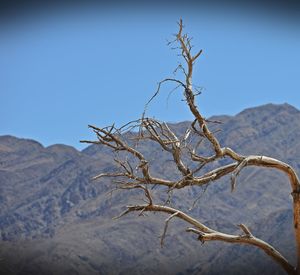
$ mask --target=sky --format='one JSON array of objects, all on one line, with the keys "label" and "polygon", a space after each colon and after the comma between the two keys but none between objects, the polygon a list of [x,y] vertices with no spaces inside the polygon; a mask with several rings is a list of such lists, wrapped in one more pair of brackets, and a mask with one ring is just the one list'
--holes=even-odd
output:
[{"label": "sky", "polygon": [[[203,48],[203,53],[195,64],[194,83],[202,88],[202,93],[198,98],[199,107],[205,117],[222,114],[234,115],[244,109],[269,103],[288,103],[300,109],[300,50],[300,23],[285,11],[278,10],[271,12],[264,8],[232,5],[221,5],[208,6],[192,3],[190,5],[167,2],[161,6],[158,1],[151,5],[120,4],[111,5],[70,5],[63,7],[54,7],[43,6],[38,9],[29,8],[23,12],[5,11],[10,14],[0,21],[0,135],[12,135],[22,138],[34,139],[46,146],[58,143],[68,144],[82,150],[86,146],[78,142],[82,139],[95,139],[87,125],[106,126],[115,123],[120,126],[125,123],[140,117],[146,102],[155,92],[159,81],[167,77],[182,77],[172,73],[182,60],[176,50],[172,50],[167,44],[178,30],[177,21],[182,17],[186,32],[192,36],[195,51]],[[193,119],[184,103],[180,89],[172,92],[173,86],[166,84],[148,110],[148,115],[169,122],[176,122]]]}]

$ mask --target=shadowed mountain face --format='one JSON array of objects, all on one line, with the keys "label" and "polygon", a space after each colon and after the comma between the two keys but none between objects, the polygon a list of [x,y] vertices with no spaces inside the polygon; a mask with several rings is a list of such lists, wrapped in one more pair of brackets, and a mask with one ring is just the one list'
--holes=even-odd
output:
[{"label": "shadowed mountain face", "polygon": [[[165,246],[161,249],[159,237],[162,233],[166,216],[159,214],[150,214],[145,217],[132,214],[116,221],[111,218],[124,210],[124,205],[142,201],[139,191],[109,193],[115,186],[107,179],[97,182],[90,181],[91,177],[101,172],[114,171],[113,154],[105,147],[93,145],[80,152],[70,146],[62,145],[53,145],[46,148],[36,141],[7,136],[0,136],[0,274],[197,274],[284,274],[280,267],[274,263],[262,252],[252,247],[209,242],[203,245],[193,236],[185,232],[187,225],[180,221],[172,220],[165,241]],[[278,171],[253,168],[246,168],[239,177],[236,191],[231,194],[229,177],[210,184],[205,192],[200,187],[174,191],[171,204],[190,213],[194,217],[214,228],[229,233],[240,233],[236,224],[245,223],[256,236],[268,241],[293,263],[295,259],[295,248],[293,231],[290,189],[288,179]],[[222,120],[223,124],[215,126],[222,130],[217,135],[222,146],[228,146],[243,154],[261,154],[271,156],[287,162],[300,172],[300,111],[287,104],[279,105],[269,105],[248,109],[232,117],[226,116],[217,116],[212,119]],[[169,178],[176,176],[168,155],[162,154],[159,148],[149,143],[143,143],[140,148],[152,162],[153,173]],[[184,133],[189,123],[184,122],[170,125],[179,135]],[[166,198],[159,194],[160,189],[156,187],[154,195],[158,200]],[[199,196],[201,196],[192,210],[188,210]]]}]

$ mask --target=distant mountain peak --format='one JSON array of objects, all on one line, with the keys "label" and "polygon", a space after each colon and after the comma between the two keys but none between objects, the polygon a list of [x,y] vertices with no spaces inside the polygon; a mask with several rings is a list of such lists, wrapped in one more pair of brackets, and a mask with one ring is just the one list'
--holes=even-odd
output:
[{"label": "distant mountain peak", "polygon": [[51,145],[47,147],[46,148],[47,152],[48,151],[54,152],[63,150],[66,151],[74,153],[78,153],[78,150],[75,148],[71,146],[63,144],[54,144],[52,145]]},{"label": "distant mountain peak", "polygon": [[284,112],[287,114],[291,115],[295,115],[300,113],[300,111],[295,107],[287,103],[279,104],[268,103],[260,106],[248,108],[245,109],[236,115],[236,117],[253,115],[257,116],[258,115],[263,115],[263,114],[267,115],[267,114],[271,115],[278,114]]},{"label": "distant mountain peak", "polygon": [[4,136],[0,136],[0,142],[3,146],[4,144],[6,148],[9,148],[15,151],[19,150],[20,149],[25,146],[34,147],[32,148],[38,149],[42,149],[45,147],[40,143],[32,139],[23,138],[19,138],[11,135],[2,135]]}]

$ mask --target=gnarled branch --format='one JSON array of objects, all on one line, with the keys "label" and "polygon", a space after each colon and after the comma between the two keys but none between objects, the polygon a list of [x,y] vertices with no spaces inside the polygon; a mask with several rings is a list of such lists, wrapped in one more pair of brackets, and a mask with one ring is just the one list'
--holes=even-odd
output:
[{"label": "gnarled branch", "polygon": [[[288,274],[300,274],[300,181],[294,169],[289,165],[279,160],[270,157],[254,155],[246,156],[239,154],[229,147],[221,147],[215,131],[210,130],[208,125],[210,121],[203,117],[196,102],[196,97],[200,92],[192,85],[194,64],[202,53],[201,49],[193,55],[192,50],[191,38],[183,32],[183,23],[180,19],[178,32],[175,40],[171,43],[177,43],[185,64],[180,64],[176,70],[180,69],[185,77],[184,81],[173,78],[166,78],[159,83],[156,91],[146,104],[141,119],[130,122],[119,128],[112,126],[101,128],[89,125],[96,135],[97,141],[84,140],[80,142],[105,146],[117,153],[125,153],[131,157],[129,161],[126,155],[125,160],[120,157],[114,159],[120,171],[112,173],[101,173],[92,179],[99,179],[106,177],[118,178],[119,190],[143,189],[148,204],[127,206],[126,210],[116,218],[138,210],[141,214],[145,212],[163,212],[170,215],[165,221],[165,225],[161,240],[161,246],[164,241],[170,220],[176,217],[193,226],[186,230],[198,235],[198,239],[202,242],[216,240],[225,242],[251,245],[260,248],[284,269]],[[154,204],[152,195],[148,189],[148,185],[161,185],[167,187],[169,191],[175,189],[181,189],[190,186],[202,186],[231,174],[232,192],[236,186],[236,179],[243,169],[249,166],[278,169],[288,176],[291,187],[293,199],[294,225],[297,247],[298,262],[295,269],[274,247],[254,236],[247,226],[243,224],[239,225],[243,233],[239,235],[226,234],[212,229],[180,210],[164,205]],[[181,137],[167,124],[146,116],[146,111],[150,103],[160,92],[162,85],[167,82],[174,83],[182,89],[184,99],[194,119],[189,127]],[[146,140],[150,140],[156,143],[165,153],[171,155],[179,176],[175,181],[152,176],[150,162],[139,150],[139,143]],[[224,158],[231,159],[231,163],[200,173],[210,163],[219,161]],[[135,146],[125,140],[126,131],[131,131],[138,128],[139,132],[134,134]],[[205,144],[209,145],[210,153],[206,155],[202,154],[209,148],[202,148]]]}]

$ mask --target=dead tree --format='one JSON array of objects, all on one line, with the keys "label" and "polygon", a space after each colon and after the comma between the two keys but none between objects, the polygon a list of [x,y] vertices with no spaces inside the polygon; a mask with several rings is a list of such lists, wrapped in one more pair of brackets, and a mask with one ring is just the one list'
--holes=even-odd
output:
[{"label": "dead tree", "polygon": [[[100,128],[89,125],[97,137],[96,141],[83,140],[84,143],[105,145],[117,153],[124,152],[131,158],[116,158],[115,161],[120,169],[115,173],[102,173],[94,177],[94,180],[105,177],[112,177],[117,184],[119,189],[125,190],[136,189],[141,189],[144,193],[147,202],[143,204],[126,206],[126,211],[117,217],[136,211],[141,213],[148,212],[163,212],[169,215],[165,222],[164,230],[161,240],[163,244],[169,221],[175,217],[186,222],[189,226],[186,231],[197,235],[199,242],[216,241],[250,245],[261,249],[283,268],[289,274],[300,274],[300,182],[295,170],[289,165],[279,160],[270,157],[259,155],[251,155],[247,156],[241,155],[228,147],[222,147],[215,135],[208,127],[208,122],[200,112],[195,100],[199,92],[194,86],[192,81],[195,62],[201,54],[202,50],[193,55],[192,50],[191,38],[183,32],[183,23],[180,19],[178,32],[172,42],[176,44],[185,63],[179,65],[177,69],[181,71],[185,79],[167,78],[160,82],[156,92],[146,105],[145,110],[152,99],[159,93],[162,84],[166,82],[173,82],[177,88],[182,88],[184,99],[194,119],[183,137],[179,138],[166,123],[147,117],[144,112],[141,118],[118,128],[113,125],[108,127]],[[236,186],[236,178],[243,169],[249,166],[277,169],[287,175],[291,186],[293,201],[294,221],[294,227],[297,249],[297,266],[295,267],[278,251],[268,243],[254,236],[246,225],[240,223],[241,234],[237,235],[222,233],[207,226],[199,220],[194,218],[180,210],[164,204],[156,204],[154,200],[152,190],[149,186],[158,185],[165,186],[169,190],[188,188],[192,186],[204,186],[227,175],[231,175],[231,186],[233,191]],[[177,180],[172,180],[153,176],[149,162],[135,145],[131,145],[124,137],[124,133],[136,127],[140,130],[135,138],[137,143],[143,140],[150,140],[158,144],[162,150],[170,155],[180,176]],[[224,158],[230,159],[230,163],[201,174],[205,166]],[[198,146],[204,140],[209,144],[213,153],[207,156],[199,153]],[[191,146],[191,138],[196,136],[199,142]],[[192,169],[187,164],[187,159],[194,164]]]}]

